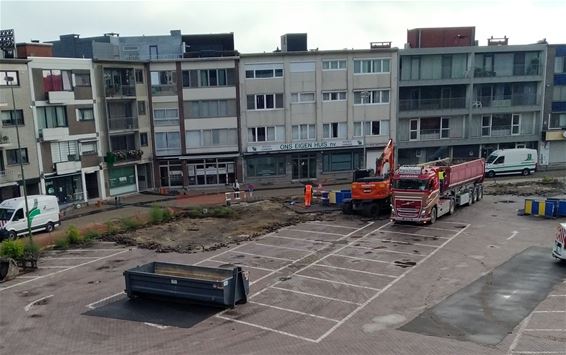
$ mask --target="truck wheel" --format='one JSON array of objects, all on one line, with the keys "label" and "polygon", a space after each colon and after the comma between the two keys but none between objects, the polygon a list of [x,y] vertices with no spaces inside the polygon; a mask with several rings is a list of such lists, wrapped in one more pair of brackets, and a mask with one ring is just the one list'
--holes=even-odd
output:
[{"label": "truck wheel", "polygon": [[472,191],[469,191],[469,197],[468,206],[470,206],[474,203],[475,195],[474,190],[470,190]]},{"label": "truck wheel", "polygon": [[526,168],[522,170],[522,174],[523,176],[527,176],[530,175],[530,170],[527,168]]},{"label": "truck wheel", "polygon": [[488,177],[493,178],[495,176],[495,172],[492,170],[490,170],[487,174]]},{"label": "truck wheel", "polygon": [[9,231],[9,239],[15,239],[17,238],[17,234],[14,230],[10,230],[12,231]]},{"label": "truck wheel", "polygon": [[476,201],[478,201],[482,199],[483,197],[483,188],[482,186],[478,186],[477,188],[476,195],[477,196]]},{"label": "truck wheel", "polygon": [[455,203],[454,199],[450,199],[450,204],[448,213],[449,215],[453,215],[455,210]]},{"label": "truck wheel", "polygon": [[342,212],[345,214],[349,215],[353,214],[353,207],[351,202],[346,202],[348,203],[344,203],[342,207]]},{"label": "truck wheel", "polygon": [[436,222],[437,216],[437,208],[435,207],[434,206],[431,212],[431,215],[430,224],[434,224]]},{"label": "truck wheel", "polygon": [[50,233],[54,230],[54,226],[52,222],[48,222],[45,228],[45,230],[49,233]]}]

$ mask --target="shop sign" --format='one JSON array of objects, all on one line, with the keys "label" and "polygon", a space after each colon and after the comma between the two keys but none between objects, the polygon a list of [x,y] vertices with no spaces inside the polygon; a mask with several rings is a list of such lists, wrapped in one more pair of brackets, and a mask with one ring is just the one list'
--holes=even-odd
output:
[{"label": "shop sign", "polygon": [[337,141],[305,142],[291,143],[272,144],[252,145],[247,146],[247,152],[253,153],[256,152],[284,151],[307,150],[323,150],[344,147],[350,147],[359,146],[363,145],[363,140],[341,140]]}]

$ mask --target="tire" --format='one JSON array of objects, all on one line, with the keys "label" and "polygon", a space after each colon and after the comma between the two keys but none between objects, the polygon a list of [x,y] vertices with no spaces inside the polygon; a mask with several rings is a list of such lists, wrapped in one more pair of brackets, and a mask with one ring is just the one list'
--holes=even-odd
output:
[{"label": "tire", "polygon": [[437,216],[437,208],[435,207],[434,206],[431,212],[431,217],[430,224],[434,224],[436,222]]},{"label": "tire", "polygon": [[9,239],[15,239],[17,238],[17,234],[14,230],[10,230],[12,231],[9,231],[8,236],[9,234]]},{"label": "tire", "polygon": [[530,170],[527,168],[526,168],[522,170],[522,174],[523,176],[527,176],[530,175]]},{"label": "tire", "polygon": [[477,201],[482,200],[483,198],[483,186],[478,186],[477,191]]},{"label": "tire", "polygon": [[487,176],[491,178],[495,177],[495,172],[492,170],[490,170],[487,174]]},{"label": "tire", "polygon": [[469,192],[470,194],[469,199],[468,206],[470,206],[475,202],[474,199],[475,199],[475,195],[474,190],[473,190]]},{"label": "tire", "polygon": [[46,232],[50,233],[53,232],[54,228],[54,226],[52,222],[48,222],[45,228]]},{"label": "tire", "polygon": [[349,203],[344,203],[342,207],[342,212],[347,215],[349,215],[353,214],[353,207],[351,202],[347,202]]},{"label": "tire", "polygon": [[371,204],[369,208],[366,209],[367,216],[370,217],[378,217],[380,212],[380,207],[378,204],[374,203],[375,204]]},{"label": "tire", "polygon": [[448,214],[451,215],[453,215],[455,211],[455,200],[453,199],[450,200],[450,205]]}]

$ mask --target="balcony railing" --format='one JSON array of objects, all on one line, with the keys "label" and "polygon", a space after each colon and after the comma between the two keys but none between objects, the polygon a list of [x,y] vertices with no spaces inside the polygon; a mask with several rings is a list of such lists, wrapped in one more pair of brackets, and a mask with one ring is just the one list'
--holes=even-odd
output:
[{"label": "balcony railing", "polygon": [[533,134],[533,129],[527,129],[520,126],[516,126],[512,127],[509,123],[509,125],[502,125],[483,127],[477,127],[472,130],[472,137],[502,137],[518,135],[529,135]]},{"label": "balcony railing", "polygon": [[138,121],[137,117],[110,117],[108,121],[109,123],[109,129],[112,130],[118,130],[137,129],[138,127]]},{"label": "balcony railing", "polygon": [[133,85],[122,85],[116,86],[106,87],[106,97],[117,97],[130,96],[135,97],[136,95],[135,85],[131,84]]},{"label": "balcony railing", "polygon": [[151,87],[152,91],[152,94],[157,96],[176,95],[177,93],[177,85],[175,84],[171,84],[167,85],[156,85]]},{"label": "balcony railing", "polygon": [[0,183],[4,183],[15,182],[19,181],[20,178],[20,174],[10,170],[0,170]]},{"label": "balcony railing", "polygon": [[502,77],[525,76],[537,76],[543,74],[544,66],[537,64],[528,64],[524,65],[514,65],[511,72],[507,70],[503,72],[499,72],[492,70],[487,70],[477,66],[474,70],[474,77],[478,78],[497,77]]},{"label": "balcony railing", "polygon": [[179,124],[179,118],[174,118],[160,119],[156,119],[154,116],[154,125],[157,126],[178,126]]},{"label": "balcony railing", "polygon": [[537,105],[538,96],[534,94],[518,94],[516,95],[506,95],[498,98],[494,98],[490,96],[484,96],[476,97],[473,102],[472,106],[473,108],[496,107],[528,106]]},{"label": "balcony railing", "polygon": [[461,131],[456,130],[448,128],[443,129],[437,128],[439,129],[422,129],[418,131],[414,131],[410,132],[406,136],[402,135],[400,138],[401,141],[427,141],[444,139],[455,138],[462,138]]},{"label": "balcony railing", "polygon": [[427,99],[403,99],[399,100],[399,107],[400,111],[425,110],[453,109],[460,109],[466,107],[466,97],[458,97],[456,98],[449,98]]}]

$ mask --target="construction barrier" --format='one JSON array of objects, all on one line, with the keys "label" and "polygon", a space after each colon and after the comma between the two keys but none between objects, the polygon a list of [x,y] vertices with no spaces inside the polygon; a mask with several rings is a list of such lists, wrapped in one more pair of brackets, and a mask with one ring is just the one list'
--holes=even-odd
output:
[{"label": "construction barrier", "polygon": [[525,199],[524,204],[523,214],[525,215],[542,216],[546,218],[566,217],[566,200],[564,200],[553,198],[549,198],[543,201],[540,201],[532,199]]}]

